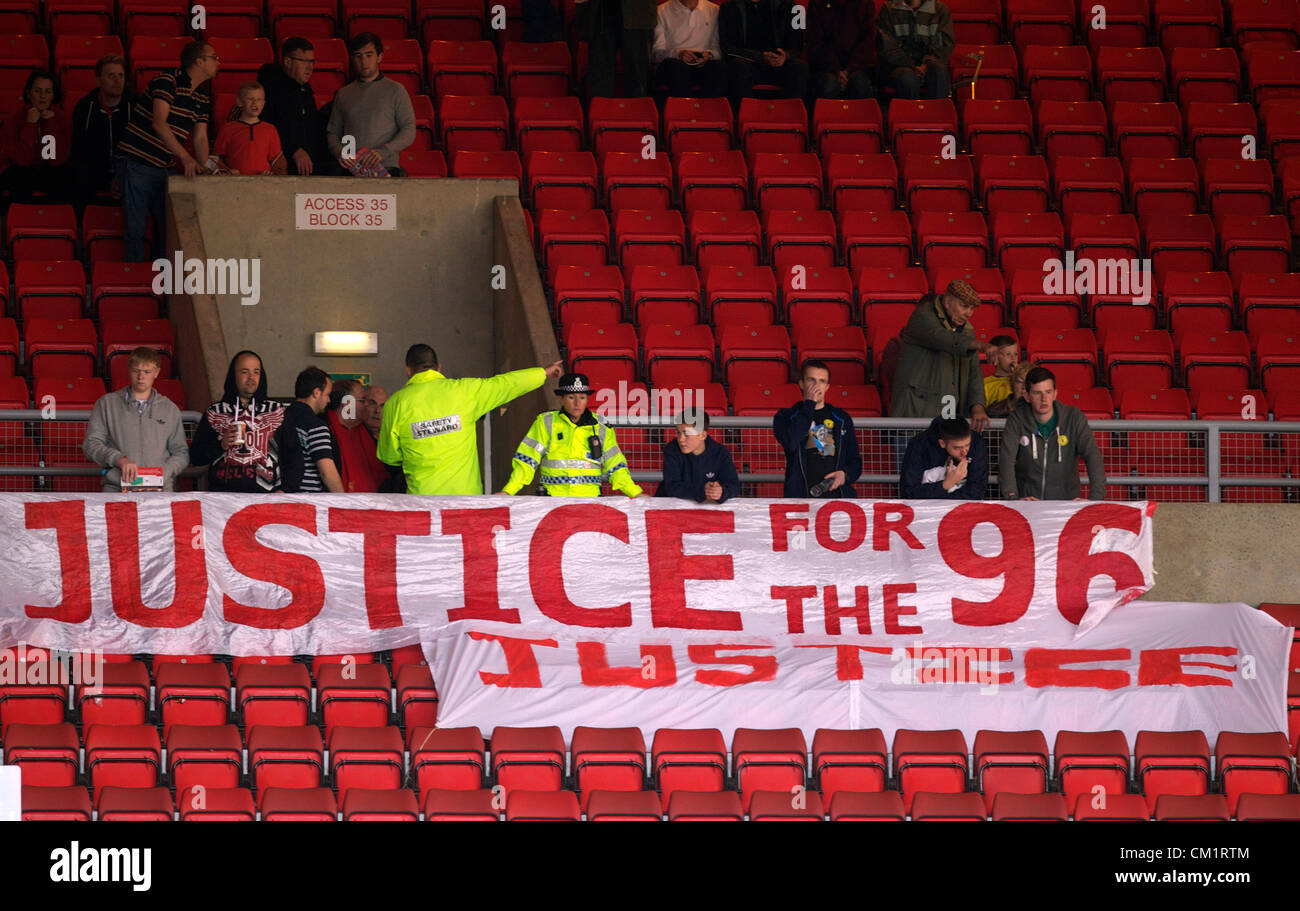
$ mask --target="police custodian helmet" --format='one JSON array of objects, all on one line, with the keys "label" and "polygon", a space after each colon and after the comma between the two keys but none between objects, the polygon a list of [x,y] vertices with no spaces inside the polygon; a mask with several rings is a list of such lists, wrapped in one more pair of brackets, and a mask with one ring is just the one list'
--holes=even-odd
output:
[{"label": "police custodian helmet", "polygon": [[584,374],[570,373],[562,376],[555,390],[556,395],[563,395],[573,393],[589,393],[593,391],[589,385],[588,377]]}]

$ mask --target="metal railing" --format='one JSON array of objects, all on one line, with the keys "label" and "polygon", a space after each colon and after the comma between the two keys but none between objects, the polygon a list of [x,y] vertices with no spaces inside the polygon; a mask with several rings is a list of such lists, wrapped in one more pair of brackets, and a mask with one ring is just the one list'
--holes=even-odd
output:
[{"label": "metal railing", "polygon": [[[1180,502],[1300,502],[1300,422],[1153,420],[1096,420],[1089,422],[1102,454],[1109,499],[1147,499]],[[743,417],[711,417],[711,436],[731,449],[742,483],[742,495],[780,497],[786,458],[773,434],[771,418]],[[908,439],[931,424],[928,419],[855,418],[855,428],[864,468],[855,488],[861,497],[897,497],[898,466]],[[671,418],[637,419],[609,416],[636,481],[654,483],[661,477],[661,446],[669,440],[663,431],[671,426]],[[994,420],[984,435],[990,451],[989,499],[998,499],[999,447],[1005,420]],[[1086,472],[1079,477],[1087,490]]]}]

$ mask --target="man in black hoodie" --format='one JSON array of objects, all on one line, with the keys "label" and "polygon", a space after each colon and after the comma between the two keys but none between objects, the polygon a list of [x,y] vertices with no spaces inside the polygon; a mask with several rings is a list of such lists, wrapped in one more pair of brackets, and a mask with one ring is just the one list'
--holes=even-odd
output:
[{"label": "man in black hoodie", "polygon": [[730,95],[733,105],[738,108],[742,99],[754,96],[753,88],[756,82],[782,85],[782,98],[802,98],[806,94],[809,72],[808,64],[799,58],[803,48],[803,28],[795,29],[791,0],[728,0],[721,4],[719,15],[719,35],[720,49],[729,71]]},{"label": "man in black hoodie", "polygon": [[268,63],[259,68],[258,79],[265,91],[266,101],[260,120],[273,124],[277,128],[289,175],[308,175],[324,172],[332,163],[325,144],[325,122],[319,112],[309,80],[313,72],[316,58],[314,47],[307,38],[291,37],[283,43],[280,63]]},{"label": "man in black hoodie", "polygon": [[739,495],[740,483],[733,459],[728,449],[708,435],[709,416],[702,412],[684,412],[675,418],[676,440],[663,445],[663,480],[657,488],[655,496],[691,499],[701,503],[712,502],[721,504],[730,498]]},{"label": "man in black hoodie", "polygon": [[190,449],[190,464],[208,467],[209,490],[219,492],[272,492],[279,483],[279,456],[276,432],[284,421],[284,405],[267,398],[267,381],[260,356],[245,349],[234,356],[228,370],[223,398],[208,407],[194,434]]},{"label": "man in black hoodie", "polygon": [[125,61],[120,55],[110,54],[99,59],[94,69],[100,86],[83,97],[73,109],[71,158],[73,166],[76,199],[79,205],[89,204],[95,196],[110,194],[114,174],[113,161],[118,140],[125,131],[133,95],[126,82]]},{"label": "man in black hoodie", "polygon": [[936,417],[927,430],[913,438],[908,444],[900,470],[900,493],[903,498],[913,499],[928,498],[982,500],[986,496],[989,468],[988,448],[981,434],[973,431],[968,421],[961,417],[951,418]]}]

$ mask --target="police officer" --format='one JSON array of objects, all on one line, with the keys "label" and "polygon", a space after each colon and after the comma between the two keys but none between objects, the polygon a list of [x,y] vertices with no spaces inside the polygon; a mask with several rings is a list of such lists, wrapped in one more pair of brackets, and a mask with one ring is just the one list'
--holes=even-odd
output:
[{"label": "police officer", "polygon": [[567,374],[560,378],[556,393],[561,396],[561,409],[539,414],[517,449],[512,464],[512,473],[502,492],[514,495],[532,481],[535,473],[539,473],[540,489],[550,496],[600,496],[602,484],[607,477],[613,488],[631,497],[641,495],[641,489],[631,478],[626,460],[619,449],[613,428],[586,408],[590,391],[587,376],[580,374]]},{"label": "police officer", "polygon": [[449,378],[440,373],[435,351],[425,343],[410,346],[405,360],[408,383],[390,397],[384,407],[376,451],[380,461],[393,466],[401,466],[406,476],[408,493],[434,495],[470,495],[483,493],[479,464],[476,421],[490,410],[541,386],[547,378],[560,375],[561,365],[558,361],[547,367],[532,367],[487,378]]}]

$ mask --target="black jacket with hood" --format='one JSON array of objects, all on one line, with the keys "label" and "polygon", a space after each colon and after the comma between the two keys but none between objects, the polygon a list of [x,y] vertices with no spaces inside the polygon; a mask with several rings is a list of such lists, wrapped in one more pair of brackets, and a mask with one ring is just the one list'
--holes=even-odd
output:
[{"label": "black jacket with hood", "polygon": [[949,457],[939,440],[939,425],[944,418],[936,417],[927,429],[909,442],[900,469],[900,492],[902,497],[911,499],[928,498],[982,500],[986,498],[989,469],[989,454],[987,445],[980,433],[972,431],[970,449],[967,456],[969,462],[965,482],[948,492],[943,489],[941,475],[937,480],[926,482],[924,478],[927,471],[946,465]]},{"label": "black jacket with hood", "polygon": [[[235,379],[235,364],[244,354],[257,354],[244,349],[233,357],[228,368],[224,397],[207,408],[195,432],[190,447],[190,464],[208,467],[209,490],[224,492],[272,492],[279,484],[279,456],[276,432],[284,421],[284,405],[267,397],[267,377],[264,369],[258,388],[248,403],[244,403],[238,395]],[[221,435],[236,419],[246,423],[245,446],[224,450],[221,444]]]}]

